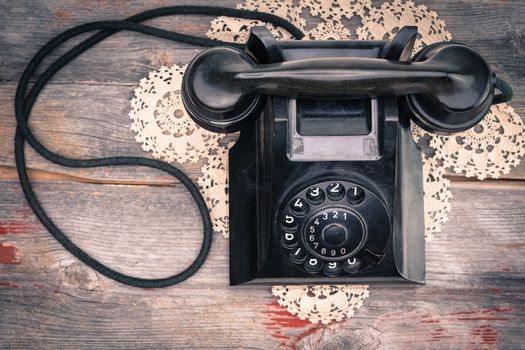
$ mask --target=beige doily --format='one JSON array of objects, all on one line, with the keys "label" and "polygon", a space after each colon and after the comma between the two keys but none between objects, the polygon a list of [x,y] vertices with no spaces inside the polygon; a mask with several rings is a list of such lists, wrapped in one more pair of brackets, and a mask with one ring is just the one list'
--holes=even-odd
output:
[{"label": "beige doily", "polygon": [[194,163],[206,158],[211,150],[221,148],[219,144],[220,134],[210,132],[195,125],[182,106],[180,92],[185,66],[175,66],[169,67],[162,67],[158,70],[150,73],[147,78],[141,79],[139,86],[135,91],[135,97],[131,101],[131,109],[129,116],[133,121],[131,127],[137,134],[135,139],[142,144],[142,148],[146,151],[150,151],[154,157],[169,162],[185,163],[187,162]]},{"label": "beige doily", "polygon": [[141,144],[143,149],[152,153],[153,157],[169,162],[174,162],[179,164],[194,163],[206,160],[201,169],[202,175],[198,181],[210,212],[215,232],[222,233],[226,238],[228,234],[228,206],[227,185],[228,149],[232,144],[221,142],[225,135],[211,132],[197,126],[189,116],[183,106],[180,93],[182,78],[186,66],[174,65],[170,67],[162,67],[158,70],[150,73],[147,78],[141,79],[139,86],[135,91],[135,96],[131,101],[131,110],[129,115],[132,120],[131,129],[136,132],[135,140]]},{"label": "beige doily", "polygon": [[[292,39],[292,36],[285,30],[279,27],[259,21],[246,19],[223,17],[218,17],[211,22],[211,28],[207,33],[208,38],[231,42],[244,43],[248,39],[250,28],[256,26],[266,25],[275,37],[279,39]],[[286,19],[296,25],[299,29],[303,30],[307,22],[301,16],[301,10],[290,1],[281,2],[272,0],[249,0],[242,4],[237,5],[237,9],[246,9],[259,11],[273,14]]]},{"label": "beige doily", "polygon": [[342,23],[334,21],[320,22],[316,27],[308,32],[309,38],[316,40],[345,40],[350,39],[351,33],[349,29],[345,27]]},{"label": "beige doily", "polygon": [[450,199],[452,198],[452,194],[449,188],[450,186],[450,180],[443,177],[445,169],[444,168],[435,157],[433,157],[424,159],[423,168],[424,184],[425,230],[425,237],[428,239],[433,234],[441,231],[442,224],[448,221],[448,214],[451,209]]},{"label": "beige doily", "polygon": [[216,154],[208,156],[207,162],[201,169],[202,175],[198,180],[198,184],[205,195],[205,199],[209,208],[215,231],[222,233],[226,239],[229,233],[228,230],[229,225],[228,216],[229,211],[228,202],[228,148],[221,148]]},{"label": "beige doily", "polygon": [[[236,6],[237,8],[271,13],[287,19],[305,33],[305,39],[325,40],[330,39],[349,39],[351,34],[350,29],[345,27],[342,21],[357,16],[362,17],[365,12],[371,8],[371,0],[336,0],[332,1],[320,0],[300,0],[296,3],[292,0],[248,0]],[[213,39],[245,43],[248,37],[250,28],[255,25],[265,25],[277,39],[288,39],[292,38],[290,34],[284,30],[263,22],[244,19],[233,19],[226,17],[219,17],[211,22],[211,28],[206,35]],[[321,20],[314,29],[306,29],[306,22],[301,16],[304,10],[308,10],[309,14]]]},{"label": "beige doily", "polygon": [[512,168],[518,165],[525,152],[525,127],[519,115],[507,104],[494,105],[490,113],[476,126],[464,132],[449,136],[433,136],[429,144],[436,151],[435,158],[442,160],[443,166],[468,177],[476,177],[481,180],[487,177],[496,178],[503,174],[508,174]]},{"label": "beige doily", "polygon": [[[230,145],[222,146],[222,136],[205,131],[194,124],[187,115],[180,100],[180,80],[185,67],[172,65],[151,73],[148,78],[142,80],[133,100],[130,116],[133,120],[132,128],[137,134],[136,140],[156,158],[181,164],[194,163],[202,159],[207,160],[201,169],[203,175],[198,180],[211,212],[215,230],[227,235],[228,215],[227,194],[227,150]],[[517,165],[524,151],[524,128],[520,118],[509,106],[501,105],[493,108],[482,124],[482,128],[447,137],[431,135],[431,145],[436,151],[435,156],[424,159],[425,225],[425,234],[427,238],[440,231],[443,223],[447,221],[451,198],[450,181],[442,177],[447,166],[459,173],[480,178],[497,176],[508,173],[511,167]],[[405,25],[417,25],[420,35],[416,45],[416,49],[437,41],[451,40],[451,36],[445,27],[445,23],[437,18],[437,13],[410,1],[404,2],[398,0],[383,4],[377,8],[372,6],[371,0],[339,0],[335,1],[315,0],[247,0],[236,8],[269,12],[287,19],[305,32],[305,39],[348,39],[353,35],[352,29],[346,27],[344,21],[357,17],[361,17],[362,25],[354,31],[360,39],[387,39]],[[279,304],[298,317],[312,322],[325,324],[351,317],[368,296],[368,285],[346,286],[322,286],[273,286],[272,293],[277,297]],[[224,41],[245,42],[252,26],[265,24],[258,21],[220,17],[212,21],[208,37]],[[279,39],[290,39],[290,33],[268,24],[271,32]],[[318,23],[311,29],[301,15],[307,12]],[[426,132],[413,125],[413,136],[418,141]]]},{"label": "beige doily", "polygon": [[368,40],[385,40],[396,34],[403,26],[410,25],[417,25],[419,34],[414,50],[417,51],[423,47],[432,43],[442,41],[448,41],[452,39],[451,35],[446,29],[445,23],[437,18],[437,12],[431,11],[424,5],[416,5],[411,1],[394,0],[392,3],[385,2],[378,8],[373,8],[369,10],[369,15],[362,18],[362,26],[356,30],[359,39]]},{"label": "beige doily", "polygon": [[328,324],[334,321],[340,321],[345,318],[349,318],[353,316],[355,310],[362,306],[364,301],[368,296],[368,288],[357,285],[342,285],[338,286],[322,285],[317,286],[276,286],[272,287],[272,294],[277,297],[278,304],[286,308],[292,314],[303,320],[306,319],[314,323],[319,323]]},{"label": "beige doily", "polygon": [[299,0],[298,7],[300,12],[303,9],[308,9],[311,15],[320,19],[325,22],[331,21],[340,22],[344,19],[351,19],[355,16],[363,17],[366,11],[372,9],[372,0]]}]

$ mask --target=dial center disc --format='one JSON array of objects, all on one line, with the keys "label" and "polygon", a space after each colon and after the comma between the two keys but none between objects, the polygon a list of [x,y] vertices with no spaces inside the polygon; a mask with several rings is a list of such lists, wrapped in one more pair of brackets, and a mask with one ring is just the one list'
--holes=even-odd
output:
[{"label": "dial center disc", "polygon": [[333,223],[325,227],[322,232],[322,238],[325,242],[334,247],[337,247],[345,243],[348,237],[348,230],[342,225],[337,223]]},{"label": "dial center disc", "polygon": [[315,256],[330,261],[341,260],[353,254],[359,250],[366,238],[366,230],[359,216],[351,210],[339,207],[327,207],[314,214],[307,220],[303,229],[303,240],[307,249]]}]

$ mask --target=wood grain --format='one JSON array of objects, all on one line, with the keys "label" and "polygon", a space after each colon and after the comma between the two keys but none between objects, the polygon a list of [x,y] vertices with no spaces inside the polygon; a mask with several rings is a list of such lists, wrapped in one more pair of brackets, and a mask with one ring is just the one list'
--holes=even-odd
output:
[{"label": "wood grain", "polygon": [[[276,304],[267,287],[228,287],[228,241],[215,234],[211,253],[202,270],[184,283],[167,289],[145,290],[123,286],[90,270],[65,251],[39,223],[24,200],[15,172],[12,141],[14,134],[13,98],[17,81],[27,61],[49,38],[74,25],[95,20],[122,18],[150,8],[181,3],[174,1],[129,1],[24,0],[0,2],[0,348],[96,348],[273,349],[277,348],[302,349],[523,349],[525,310],[525,163],[501,179],[482,182],[452,176],[453,209],[443,231],[427,242],[427,285],[420,287],[370,286],[370,296],[351,320],[325,327],[297,319]],[[138,276],[162,277],[179,271],[194,259],[202,239],[201,226],[195,207],[183,186],[161,172],[140,168],[68,169],[51,164],[29,149],[25,151],[37,195],[52,218],[79,245],[113,268]],[[39,99],[31,123],[36,135],[51,149],[62,154],[84,158],[121,155],[148,156],[136,141],[130,127],[128,102],[140,79],[161,66],[188,62],[201,48],[161,41],[136,34],[121,33],[98,45],[58,74]],[[423,2],[443,19],[455,39],[473,46],[490,62],[496,71],[513,84],[516,95],[512,105],[520,115],[525,115],[525,39],[525,8],[521,1],[460,2],[447,0]],[[156,26],[203,34],[209,27],[209,19],[192,16],[152,21]],[[199,174],[199,164],[182,166],[194,180]],[[215,3],[233,7],[239,1],[221,0]],[[203,0],[195,0],[191,4],[210,4]]]}]

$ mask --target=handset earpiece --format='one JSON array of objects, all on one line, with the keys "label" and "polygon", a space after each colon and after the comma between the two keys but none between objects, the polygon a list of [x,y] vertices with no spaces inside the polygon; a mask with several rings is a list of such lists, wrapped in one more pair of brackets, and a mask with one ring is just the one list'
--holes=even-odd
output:
[{"label": "handset earpiece", "polygon": [[411,119],[424,129],[430,132],[449,133],[467,130],[479,123],[488,112],[493,102],[496,77],[485,60],[474,49],[462,44],[449,42],[431,44],[417,53],[411,61],[415,63],[433,61],[447,62],[444,69],[449,71],[447,83],[436,86],[436,94],[410,94],[406,96],[406,107],[411,115]]},{"label": "handset earpiece", "polygon": [[317,58],[258,65],[254,59],[245,52],[234,48],[221,47],[209,49],[196,57],[189,65],[184,76],[182,89],[183,101],[190,115],[200,126],[215,131],[237,131],[245,123],[259,116],[262,111],[266,95],[321,98],[336,97],[354,98],[406,95],[406,106],[415,121],[428,131],[453,132],[468,129],[480,121],[490,108],[494,95],[494,76],[489,66],[481,56],[468,46],[457,43],[438,43],[421,50],[412,62],[406,62],[376,58],[347,57]]},{"label": "handset earpiece", "polygon": [[252,70],[256,65],[256,61],[246,53],[238,49],[229,47],[218,47],[204,51],[193,59],[188,66],[183,78],[182,88],[182,97],[184,105],[189,114],[196,123],[206,129],[218,132],[234,132],[239,130],[241,126],[260,115],[264,106],[266,99],[265,95],[245,89],[241,81],[234,78],[237,72]]}]

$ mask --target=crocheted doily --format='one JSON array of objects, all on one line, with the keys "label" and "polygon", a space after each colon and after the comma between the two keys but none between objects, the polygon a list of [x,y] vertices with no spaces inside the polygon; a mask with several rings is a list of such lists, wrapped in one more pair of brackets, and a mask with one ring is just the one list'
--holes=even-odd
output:
[{"label": "crocheted doily", "polygon": [[435,157],[424,158],[423,167],[424,185],[425,228],[425,236],[427,239],[433,234],[441,231],[442,224],[448,220],[448,213],[451,209],[450,199],[452,198],[452,194],[449,188],[451,181],[443,177],[445,169]]},{"label": "crocheted doily", "polygon": [[481,180],[487,177],[496,178],[503,174],[508,174],[512,168],[519,164],[521,158],[525,153],[525,128],[520,116],[507,104],[500,104],[492,107],[490,113],[476,126],[462,133],[449,136],[432,137],[430,145],[436,152],[434,158],[442,160],[443,166],[468,177],[476,177]]},{"label": "crocheted doily", "polygon": [[396,34],[403,26],[410,25],[416,25],[418,28],[419,35],[413,50],[418,51],[423,47],[435,42],[452,40],[452,36],[446,29],[445,23],[437,18],[437,12],[431,11],[424,5],[416,5],[411,1],[404,2],[400,0],[396,0],[390,3],[388,2],[383,3],[379,8],[370,8],[368,16],[362,18],[362,26],[358,28],[356,32],[359,39],[366,40],[382,40],[387,39]]},{"label": "crocheted doily", "polygon": [[[144,150],[152,153],[154,157],[183,166],[204,160],[198,182],[210,209],[215,231],[228,236],[227,157],[230,144],[219,134],[208,132],[194,124],[185,111],[180,98],[181,79],[185,66],[173,65],[150,73],[148,77],[141,80],[131,104],[132,130],[137,133],[136,140],[141,143]],[[435,151],[433,157],[424,157],[425,231],[426,239],[439,232],[451,209],[450,181],[443,177],[447,168],[466,176],[489,177],[496,178],[518,164],[524,152],[524,126],[520,118],[509,105],[502,104],[494,107],[481,124],[471,130],[450,136],[439,136],[428,134],[416,126],[412,126],[414,139],[418,141],[423,137],[430,140],[430,145]],[[445,23],[437,18],[437,13],[422,5],[397,0],[373,7],[371,0],[338,0],[334,1],[316,0],[247,0],[236,8],[269,12],[287,19],[306,33],[305,39],[348,39],[354,37],[361,39],[387,39],[405,25],[417,25],[420,35],[416,43],[416,49],[437,41],[451,40],[451,34],[445,29]],[[280,305],[299,318],[325,324],[351,317],[368,296],[368,285],[334,286],[316,286],[273,286],[272,292]],[[216,39],[235,42],[245,42],[252,26],[265,24],[259,21],[218,17],[212,21],[207,36]],[[272,25],[267,26],[274,35],[282,40],[292,38],[288,32]],[[358,17],[362,24],[354,31],[345,24]],[[309,26],[302,17],[306,12],[317,24]]]},{"label": "crocheted doily", "polygon": [[170,67],[162,67],[158,70],[150,73],[147,78],[141,79],[139,86],[135,91],[135,97],[131,101],[131,110],[129,115],[132,120],[131,129],[136,132],[136,141],[140,143],[145,151],[151,152],[154,157],[169,162],[173,162],[182,165],[194,163],[205,160],[201,168],[202,175],[197,181],[202,191],[208,207],[215,232],[221,233],[226,237],[228,233],[228,202],[227,189],[228,149],[233,143],[222,142],[226,136],[208,131],[196,125],[188,115],[183,106],[180,93],[182,79],[186,66],[174,65]]},{"label": "crocheted doily", "polygon": [[316,286],[274,286],[271,293],[278,298],[277,300],[280,305],[284,307],[292,314],[301,319],[307,319],[313,323],[319,323],[328,324],[334,321],[339,321],[353,316],[355,310],[363,305],[363,301],[369,296],[368,288],[358,285],[340,285],[336,286],[328,285],[320,285]]},{"label": "crocheted doily", "polygon": [[[236,8],[272,13],[288,20],[305,33],[305,39],[326,40],[331,39],[350,39],[351,30],[345,26],[342,21],[351,19],[356,16],[361,17],[371,8],[371,0],[337,0],[333,1],[317,0],[301,0],[297,2],[292,0],[247,0]],[[239,42],[243,42],[247,40],[250,28],[255,25],[266,25],[275,37],[279,39],[290,39],[291,35],[283,29],[257,21],[242,19],[233,19],[226,17],[219,17],[211,22],[211,28],[206,35],[214,39]],[[308,10],[309,14],[320,21],[314,28],[307,28],[306,22],[301,16],[304,10]]]}]

